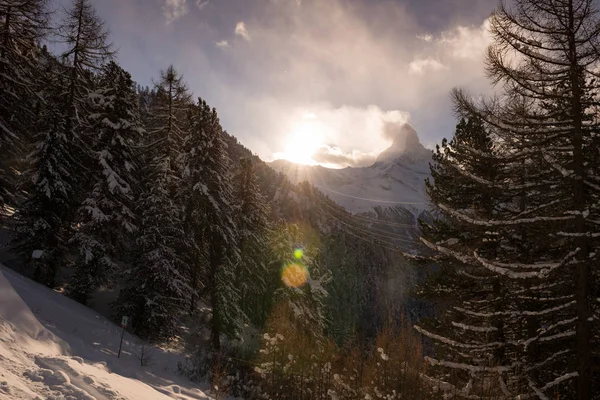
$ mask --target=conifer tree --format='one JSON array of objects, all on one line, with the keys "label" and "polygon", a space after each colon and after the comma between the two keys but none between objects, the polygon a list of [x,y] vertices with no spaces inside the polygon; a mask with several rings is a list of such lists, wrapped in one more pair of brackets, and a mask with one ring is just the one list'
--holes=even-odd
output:
[{"label": "conifer tree", "polygon": [[65,246],[72,234],[71,229],[75,214],[87,185],[90,169],[89,146],[82,136],[87,116],[83,110],[91,87],[91,70],[98,67],[100,62],[111,55],[110,46],[106,44],[107,33],[88,0],[75,0],[59,29],[59,34],[67,48],[62,58],[71,64],[68,68],[55,62],[49,56],[40,91],[44,97],[44,104],[39,112],[34,142],[35,150],[30,161],[31,171],[24,176],[31,177],[32,188],[27,188],[29,197],[17,216],[19,224],[15,240],[20,251],[28,259],[32,258],[30,251],[37,250],[42,252],[43,256],[35,260],[35,278],[52,287],[58,267],[65,264]]},{"label": "conifer tree", "polygon": [[69,289],[70,295],[80,302],[85,303],[89,294],[97,288],[112,283],[116,274],[116,255],[128,250],[124,245],[137,229],[137,222],[133,211],[134,189],[137,184],[135,170],[137,161],[133,146],[140,142],[140,137],[143,132],[137,108],[137,97],[131,76],[114,62],[110,62],[104,68],[98,82],[98,89],[89,95],[89,103],[86,107],[91,111],[89,124],[94,134],[94,141],[91,149],[95,163],[92,176],[94,180],[91,191],[78,211],[81,228],[77,232],[72,240],[77,247],[78,255],[75,272]]},{"label": "conifer tree", "polygon": [[144,169],[146,176],[153,182],[139,198],[135,214],[140,216],[138,237],[136,241],[135,258],[131,267],[124,272],[125,285],[121,290],[115,306],[116,314],[130,316],[136,333],[142,337],[154,341],[165,341],[176,335],[179,320],[190,297],[187,273],[187,261],[181,244],[184,233],[181,227],[180,215],[169,190],[169,166],[165,159],[161,158]]},{"label": "conifer tree", "polygon": [[69,107],[68,114],[70,121],[71,129],[77,130],[78,125],[85,122],[85,109],[87,104],[88,94],[92,88],[92,72],[100,70],[103,64],[115,54],[109,39],[109,33],[105,26],[103,21],[99,18],[89,0],[73,0],[70,8],[65,11],[65,16],[58,30],[58,35],[66,49],[61,55],[62,59],[70,66],[70,72],[68,77],[67,102]]},{"label": "conifer tree", "polygon": [[121,291],[115,306],[117,313],[130,316],[136,333],[153,340],[160,341],[172,338],[176,333],[178,321],[190,299],[189,262],[186,251],[186,240],[183,225],[183,214],[179,192],[181,178],[177,162],[183,146],[182,136],[185,131],[185,111],[188,107],[189,94],[181,76],[172,66],[161,73],[161,80],[155,84],[156,95],[150,105],[145,138],[142,148],[144,155],[142,172],[143,180],[140,184],[140,193],[136,200],[135,216],[139,216],[139,232],[135,246],[133,266],[124,272],[125,287]]},{"label": "conifer tree", "polygon": [[319,248],[310,239],[300,226],[282,221],[272,233],[270,246],[271,270],[271,275],[277,278],[271,285],[274,301],[286,303],[288,308],[294,314],[290,316],[297,328],[318,341],[324,338],[326,322],[326,309],[325,300],[328,295],[325,285],[329,282],[330,274],[320,262]]},{"label": "conifer tree", "polygon": [[37,64],[38,49],[39,43],[46,33],[48,13],[45,0],[18,1],[14,0],[2,0],[0,6],[0,155],[0,217],[2,213],[4,204],[13,200],[17,183],[13,171],[23,165],[20,161],[24,156],[24,149],[33,132],[36,118],[35,111],[40,99],[36,94],[41,87],[39,83],[40,69]]},{"label": "conifer tree", "polygon": [[28,158],[29,169],[23,174],[30,180],[23,185],[28,194],[28,198],[18,209],[14,216],[16,223],[13,240],[17,252],[26,260],[31,260],[34,270],[34,279],[51,287],[55,284],[56,274],[60,266],[66,264],[66,249],[69,236],[68,227],[64,222],[69,220],[73,209],[77,206],[74,202],[75,182],[74,172],[78,166],[70,151],[68,135],[66,131],[67,118],[64,112],[65,103],[63,93],[64,81],[59,73],[60,65],[49,64],[49,73],[45,74],[45,84],[44,99],[35,128],[33,151]]},{"label": "conifer tree", "polygon": [[[434,219],[431,224],[421,220],[422,242],[437,252],[433,260],[438,267],[421,289],[421,296],[435,303],[442,315],[437,321],[421,322],[417,330],[435,341],[436,357],[445,360],[452,358],[453,362],[467,366],[472,370],[463,371],[455,367],[450,380],[461,389],[468,386],[472,392],[479,391],[478,395],[503,395],[499,390],[490,389],[484,394],[479,384],[488,376],[493,376],[495,366],[506,362],[505,324],[502,317],[495,318],[481,317],[473,313],[487,312],[491,314],[502,311],[506,304],[505,291],[497,276],[485,268],[464,260],[452,249],[479,248],[479,252],[494,257],[498,232],[491,228],[466,223],[452,215],[447,209],[458,210],[476,218],[493,218],[500,195],[491,187],[471,178],[475,175],[492,183],[498,178],[493,157],[495,150],[491,136],[479,117],[471,116],[459,121],[453,138],[449,142],[445,139],[436,148],[431,166],[431,179],[426,181],[427,192],[434,206]],[[497,379],[507,379],[501,376]]]},{"label": "conifer tree", "polygon": [[160,73],[160,80],[154,84],[155,95],[149,106],[147,123],[148,136],[151,140],[148,144],[153,147],[160,147],[172,172],[171,190],[175,191],[176,181],[181,175],[178,163],[181,157],[185,137],[189,128],[187,117],[188,108],[191,103],[191,95],[183,78],[172,65]]},{"label": "conifer tree", "polygon": [[94,75],[101,70],[103,64],[114,56],[114,51],[109,40],[109,33],[107,29],[89,0],[73,0],[70,8],[64,10],[64,16],[57,30],[57,35],[65,49],[61,55],[62,62],[68,67],[67,82],[65,89],[65,95],[67,122],[66,129],[70,142],[71,150],[80,167],[76,170],[77,187],[76,200],[82,203],[92,183],[92,173],[94,161],[91,148],[95,133],[90,128],[88,102],[89,94],[95,90]]},{"label": "conifer tree", "polygon": [[200,254],[206,262],[206,271],[201,271],[200,255],[195,255],[196,262],[192,265],[191,277],[195,295],[197,296],[200,277],[204,277],[210,303],[212,307],[211,330],[211,341],[215,350],[220,350],[221,346],[220,338],[223,333],[235,337],[238,333],[245,318],[239,308],[239,292],[235,285],[235,266],[238,262],[237,239],[236,227],[233,218],[232,186],[230,172],[230,160],[227,154],[223,131],[215,109],[211,109],[204,100],[199,99],[197,104],[190,108],[190,130],[185,143],[185,152],[182,158],[185,185],[182,189],[186,210],[186,225],[200,250]]},{"label": "conifer tree", "polygon": [[493,129],[501,148],[495,156],[500,176],[493,181],[457,168],[462,175],[502,193],[493,216],[475,216],[439,201],[438,206],[454,218],[464,223],[497,231],[495,255],[485,254],[480,243],[460,248],[446,243],[446,252],[461,262],[484,268],[497,276],[512,295],[504,310],[495,312],[468,310],[470,315],[491,318],[503,316],[507,325],[506,340],[520,356],[518,363],[505,363],[494,367],[494,372],[514,378],[498,386],[505,396],[562,397],[580,399],[594,398],[593,360],[593,332],[598,331],[597,303],[592,297],[594,288],[598,288],[597,275],[599,238],[598,229],[600,189],[596,172],[598,123],[594,115],[598,89],[597,79],[599,31],[596,4],[590,0],[518,0],[511,9],[503,4],[491,18],[491,31],[495,40],[488,50],[486,66],[493,83],[501,84],[504,92],[492,101],[474,102],[462,91],[453,92],[458,111],[467,115],[477,115]]},{"label": "conifer tree", "polygon": [[267,263],[268,234],[269,224],[268,217],[269,209],[259,188],[253,160],[248,158],[241,158],[240,163],[240,168],[234,182],[236,225],[239,237],[238,242],[240,257],[236,270],[236,285],[240,293],[240,302],[245,315],[255,324],[259,325],[265,322],[266,316],[261,299],[266,290],[265,280],[268,274]]}]

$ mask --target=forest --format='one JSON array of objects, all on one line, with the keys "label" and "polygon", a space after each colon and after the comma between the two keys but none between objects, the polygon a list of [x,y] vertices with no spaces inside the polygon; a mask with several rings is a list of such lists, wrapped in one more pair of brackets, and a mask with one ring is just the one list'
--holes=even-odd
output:
[{"label": "forest", "polygon": [[[600,22],[596,0],[519,0],[499,5],[489,18],[493,44],[487,49],[485,69],[496,94],[486,99],[458,88],[451,93],[458,126],[434,149],[430,177],[425,183],[431,209],[414,218],[419,230],[414,239],[394,232],[395,223],[380,209],[368,214],[352,215],[306,182],[292,185],[285,175],[275,172],[222,127],[216,109],[188,89],[184,78],[172,64],[157,72],[153,87],[141,86],[121,67],[107,28],[89,0],[75,0],[58,18],[45,0],[0,0],[0,218],[21,272],[83,304],[93,306],[94,293],[101,287],[115,291],[111,317],[116,321],[128,315],[132,333],[156,346],[177,346],[189,356],[179,372],[193,380],[210,382],[217,393],[252,399],[442,399],[600,399],[600,113]],[[397,245],[401,241],[414,240],[413,250]]]}]

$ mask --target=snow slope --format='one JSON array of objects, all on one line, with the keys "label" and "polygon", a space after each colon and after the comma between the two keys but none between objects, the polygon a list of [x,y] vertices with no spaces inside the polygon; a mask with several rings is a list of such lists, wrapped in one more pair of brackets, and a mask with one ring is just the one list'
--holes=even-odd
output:
[{"label": "snow slope", "polygon": [[425,179],[429,176],[429,165],[432,153],[421,144],[415,130],[409,125],[405,123],[399,130],[390,148],[381,153],[375,163],[370,167],[331,169],[319,166],[298,165],[285,160],[278,160],[269,164],[272,168],[287,175],[293,183],[308,181],[333,200],[350,212],[355,213],[370,212],[375,206],[386,207],[400,206],[416,216],[428,207],[424,184]]},{"label": "snow slope", "polygon": [[94,311],[24,277],[0,264],[0,399],[98,400],[209,399],[201,390],[175,373],[180,356],[160,349],[153,349],[149,366],[141,367],[139,357],[142,341],[126,333],[121,358],[116,359],[120,336],[120,328]]}]

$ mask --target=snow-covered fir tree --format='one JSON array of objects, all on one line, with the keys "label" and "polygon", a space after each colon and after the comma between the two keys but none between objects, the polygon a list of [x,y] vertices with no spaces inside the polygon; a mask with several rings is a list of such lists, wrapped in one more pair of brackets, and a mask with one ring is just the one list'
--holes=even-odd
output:
[{"label": "snow-covered fir tree", "polygon": [[[24,187],[29,196],[24,207],[19,210],[17,242],[20,249],[42,251],[43,256],[35,260],[35,278],[49,285],[53,285],[59,264],[66,264],[62,247],[71,235],[76,210],[83,198],[90,175],[91,160],[89,146],[83,136],[85,131],[87,118],[85,107],[92,80],[92,72],[102,60],[111,55],[110,45],[106,44],[107,33],[88,0],[75,0],[58,29],[58,34],[67,49],[62,55],[62,63],[58,63],[49,54],[44,60],[43,84],[38,87],[44,98],[44,103],[39,110],[33,155],[30,159],[30,171],[24,175],[32,180],[32,188],[27,182]],[[40,218],[45,220],[48,224],[41,223]],[[24,254],[28,260],[32,254]]]},{"label": "snow-covered fir tree", "polygon": [[184,234],[177,206],[169,190],[170,176],[168,163],[163,156],[143,170],[145,176],[154,183],[144,190],[138,201],[136,212],[140,217],[139,230],[134,253],[135,259],[130,267],[123,273],[125,283],[121,290],[115,306],[116,313],[121,316],[125,315],[130,317],[136,333],[142,337],[154,341],[162,341],[170,339],[176,335],[180,317],[189,301],[190,291],[186,272],[188,263],[182,244]]},{"label": "snow-covered fir tree", "polygon": [[109,62],[104,68],[98,80],[98,89],[90,93],[87,107],[90,112],[89,118],[90,129],[95,133],[91,147],[95,165],[91,165],[93,182],[91,191],[79,209],[78,219],[80,226],[72,240],[77,249],[78,257],[69,290],[70,296],[85,304],[90,293],[99,287],[112,283],[116,275],[118,254],[130,251],[125,244],[130,242],[131,236],[137,229],[136,217],[133,211],[137,176],[136,172],[137,156],[133,147],[139,143],[143,132],[137,107],[137,95],[130,75],[114,62]]},{"label": "snow-covered fir tree", "polygon": [[155,84],[156,96],[153,100],[148,111],[150,118],[147,122],[145,138],[141,147],[144,166],[141,171],[140,193],[136,199],[135,215],[139,217],[139,232],[136,240],[133,265],[124,272],[125,287],[121,291],[115,305],[115,312],[132,317],[132,325],[138,334],[156,341],[169,339],[175,335],[179,319],[190,299],[189,271],[189,258],[187,258],[185,233],[183,227],[183,214],[178,190],[182,183],[177,161],[182,150],[189,94],[181,76],[172,66],[161,72],[161,79]]},{"label": "snow-covered fir tree", "polygon": [[[502,316],[505,326],[505,342],[518,357],[493,366],[497,384],[482,385],[478,394],[494,396],[491,387],[508,397],[560,398],[591,399],[598,392],[593,374],[594,336],[598,329],[597,272],[600,236],[598,230],[600,189],[597,164],[598,121],[594,116],[598,90],[596,79],[600,53],[597,46],[600,38],[596,4],[590,0],[539,1],[517,0],[513,8],[503,5],[490,18],[494,42],[488,51],[486,65],[494,83],[501,84],[503,92],[491,101],[473,102],[462,90],[454,93],[457,110],[465,115],[476,115],[492,128],[499,148],[494,155],[498,175],[493,181],[457,167],[463,176],[501,193],[491,216],[476,215],[438,200],[437,207],[461,223],[488,229],[496,235],[494,253],[486,254],[483,244],[443,243],[437,249],[465,264],[484,268],[496,276],[510,295],[503,309],[496,311],[459,307],[454,308],[471,316],[492,319]],[[431,360],[434,364],[474,375],[483,371],[476,365],[460,362],[459,357],[446,360]],[[438,332],[437,340],[469,350],[474,344],[451,340]],[[459,392],[465,397],[475,391],[472,385],[467,385]],[[478,299],[473,297],[470,304],[476,308]]]},{"label": "snow-covered fir tree", "polygon": [[66,131],[67,117],[64,112],[66,106],[63,95],[65,82],[60,74],[61,65],[50,63],[44,79],[45,89],[34,136],[33,151],[28,158],[29,169],[24,174],[29,180],[22,185],[28,195],[27,199],[18,209],[14,216],[16,224],[13,240],[17,252],[32,265],[34,279],[51,287],[55,284],[56,273],[60,267],[66,264],[66,257],[69,225],[64,221],[71,221],[73,211],[77,205],[74,203],[75,181],[74,172],[78,166],[70,151],[70,139]]},{"label": "snow-covered fir tree", "polygon": [[22,168],[26,145],[30,141],[37,116],[35,112],[40,101],[38,94],[40,87],[40,69],[38,63],[39,44],[46,32],[48,15],[46,0],[21,1],[17,0],[2,0],[0,6],[0,155],[0,216],[5,202],[14,202],[15,190],[18,183],[13,170]]},{"label": "snow-covered fir tree", "polygon": [[238,236],[238,246],[240,254],[236,270],[236,285],[240,293],[240,303],[245,315],[256,325],[260,325],[265,322],[267,315],[262,299],[266,291],[266,281],[268,274],[268,232],[270,224],[268,220],[269,208],[260,190],[253,160],[249,158],[241,158],[238,174],[234,179],[235,220]]},{"label": "snow-covered fir tree", "polygon": [[195,261],[190,274],[194,295],[193,299],[197,299],[201,286],[200,279],[204,277],[205,293],[212,307],[211,330],[211,341],[215,350],[221,350],[221,335],[226,334],[231,337],[236,337],[245,319],[239,307],[239,292],[236,286],[235,267],[240,256],[237,247],[237,234],[235,225],[230,170],[231,162],[227,154],[227,146],[224,139],[224,134],[215,109],[211,109],[204,100],[199,99],[197,104],[190,108],[190,129],[185,141],[185,152],[181,157],[184,174],[182,193],[185,206],[186,228],[194,239],[194,248],[198,248],[199,252],[193,251]]}]

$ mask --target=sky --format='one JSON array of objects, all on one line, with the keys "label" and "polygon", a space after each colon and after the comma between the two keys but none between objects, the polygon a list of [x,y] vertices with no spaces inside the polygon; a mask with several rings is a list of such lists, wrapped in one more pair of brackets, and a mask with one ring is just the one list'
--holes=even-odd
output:
[{"label": "sky", "polygon": [[[118,61],[141,85],[151,85],[161,70],[172,64],[181,72],[195,96],[200,96],[217,109],[222,125],[243,144],[267,162],[279,157],[310,164],[318,163],[334,167],[369,165],[379,152],[388,147],[393,139],[389,125],[409,122],[416,129],[423,144],[431,148],[444,137],[451,137],[456,123],[449,96],[450,89],[459,86],[479,95],[489,90],[483,67],[483,56],[489,41],[485,20],[497,5],[497,0],[91,0],[110,30],[112,40],[118,49]],[[55,0],[64,4],[69,0]]]}]

